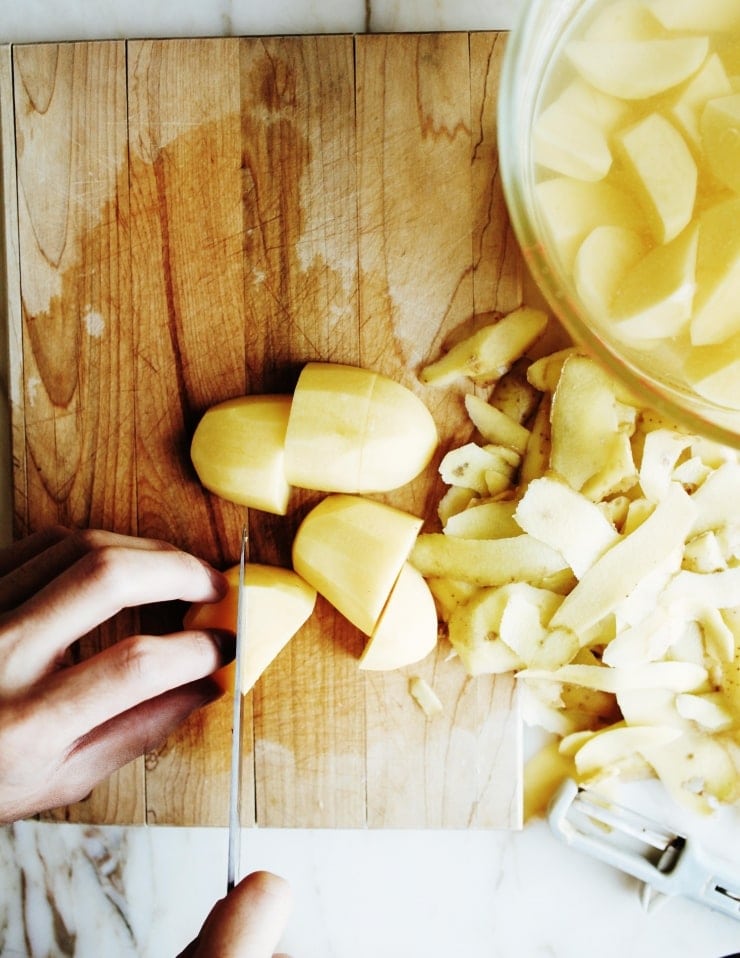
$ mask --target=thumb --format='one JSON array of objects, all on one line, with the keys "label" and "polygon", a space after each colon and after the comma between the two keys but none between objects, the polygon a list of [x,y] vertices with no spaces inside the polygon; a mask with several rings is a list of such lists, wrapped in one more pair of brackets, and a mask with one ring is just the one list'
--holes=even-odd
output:
[{"label": "thumb", "polygon": [[271,958],[285,928],[292,906],[292,894],[289,884],[283,879],[271,873],[262,871],[250,874],[237,885],[225,898],[218,901],[208,916],[198,936],[181,954],[179,958],[266,958]]}]

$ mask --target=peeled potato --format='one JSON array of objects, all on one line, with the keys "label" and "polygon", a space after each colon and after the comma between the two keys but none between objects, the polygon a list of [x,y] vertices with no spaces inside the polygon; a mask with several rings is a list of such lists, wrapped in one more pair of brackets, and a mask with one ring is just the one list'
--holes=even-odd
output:
[{"label": "peeled potato", "polygon": [[292,552],[294,569],[365,635],[372,635],[398,576],[410,552],[422,523],[421,519],[377,501],[351,495],[337,494],[328,496],[310,511],[299,526],[293,544]]},{"label": "peeled potato", "polygon": [[567,177],[558,177],[538,183],[534,190],[555,249],[567,271],[571,269],[581,244],[588,235],[599,226],[612,225],[635,231],[639,230],[643,218],[638,204],[622,190],[606,182],[591,183]]},{"label": "peeled potato", "polygon": [[[316,601],[316,591],[296,573],[288,569],[252,563],[247,563],[244,576],[245,640],[243,644],[242,685],[244,693],[249,690],[268,666],[311,615]],[[237,622],[239,565],[225,572],[230,586],[226,596],[218,602],[192,605],[185,616],[183,625],[188,629],[221,629],[235,631]],[[216,680],[228,687],[234,663],[217,673]]]},{"label": "peeled potato", "polygon": [[740,192],[740,92],[729,95],[718,97],[707,102],[701,115],[700,122],[701,142],[711,170],[714,175],[723,185],[736,192]]},{"label": "peeled potato", "polygon": [[311,362],[302,371],[295,389],[285,440],[285,469],[288,482],[299,487],[330,492],[365,493],[388,491],[408,483],[425,468],[436,449],[438,438],[434,420],[423,402],[406,387],[376,372],[341,364]]},{"label": "peeled potato", "polygon": [[697,73],[681,90],[670,110],[671,117],[675,120],[690,143],[699,148],[701,138],[700,125],[701,114],[709,100],[730,95],[733,91],[732,86],[719,56],[714,52],[707,59],[705,63]]},{"label": "peeled potato", "polygon": [[225,499],[275,514],[285,515],[291,489],[285,477],[284,460],[284,445],[291,400],[287,395],[240,396],[209,408],[200,421],[193,436],[191,447],[191,459],[201,482],[206,488]]},{"label": "peeled potato", "polygon": [[699,243],[697,257],[697,290],[690,330],[692,345],[705,345],[723,342],[740,331],[740,237],[737,230],[740,214],[740,199],[732,199],[719,204],[706,211],[699,220]]},{"label": "peeled potato", "polygon": [[[609,127],[605,122],[603,126],[592,116],[585,114],[580,107],[580,98],[586,99],[577,91],[589,88],[581,81],[568,88],[539,115],[533,128],[534,156],[537,163],[558,173],[589,181],[598,181],[608,173],[612,163],[612,155],[608,140]],[[593,89],[593,97],[601,97],[612,104],[619,102]]]},{"label": "peeled potato", "polygon": [[578,293],[585,306],[597,320],[606,321],[610,318],[612,301],[625,274],[646,255],[646,243],[635,231],[618,226],[605,225],[596,227],[586,238],[577,253],[574,269],[574,279]]},{"label": "peeled potato", "polygon": [[619,283],[611,305],[612,318],[618,334],[634,340],[647,340],[678,335],[690,321],[696,286],[696,266],[698,243],[698,231],[696,227],[689,227],[671,243],[653,248],[648,254],[634,263]]},{"label": "peeled potato", "polygon": [[676,237],[689,223],[693,215],[698,176],[696,164],[685,141],[674,125],[659,113],[652,113],[620,134],[619,138],[627,164],[633,175],[647,213],[649,226],[656,242],[667,243]]},{"label": "peeled potato", "polygon": [[405,562],[370,639],[360,659],[360,668],[366,670],[391,670],[415,663],[426,657],[436,646],[438,629],[437,614],[434,598],[425,580],[413,566]]},{"label": "peeled potato", "polygon": [[706,31],[724,31],[740,25],[740,7],[735,0],[644,0],[646,6],[666,29]]},{"label": "peeled potato", "polygon": [[654,96],[678,85],[698,70],[707,56],[708,42],[707,37],[679,37],[638,40],[584,40],[571,42],[566,49],[567,57],[582,77],[602,92],[625,99],[643,99]]}]

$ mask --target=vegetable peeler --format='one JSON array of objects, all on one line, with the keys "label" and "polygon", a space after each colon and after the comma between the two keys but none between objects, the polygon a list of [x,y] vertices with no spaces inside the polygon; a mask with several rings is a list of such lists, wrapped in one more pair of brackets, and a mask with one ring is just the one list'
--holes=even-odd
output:
[{"label": "vegetable peeler", "polygon": [[555,835],[569,845],[609,864],[642,881],[650,891],[642,899],[646,905],[652,890],[667,896],[684,896],[740,921],[740,865],[707,855],[691,838],[676,833],[632,810],[611,802],[592,791],[580,787],[571,779],[567,779],[556,792],[548,812],[548,821]]}]

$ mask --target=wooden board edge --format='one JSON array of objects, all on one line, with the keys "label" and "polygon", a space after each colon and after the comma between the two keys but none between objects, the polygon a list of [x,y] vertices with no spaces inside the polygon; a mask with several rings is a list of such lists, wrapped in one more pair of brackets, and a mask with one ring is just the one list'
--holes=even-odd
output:
[{"label": "wooden board edge", "polygon": [[0,294],[1,301],[0,312],[0,546],[9,544],[18,525],[13,521],[14,510],[25,501],[25,457],[18,455],[14,463],[13,450],[25,449],[22,404],[22,359],[21,334],[20,263],[18,236],[18,208],[12,59],[14,50],[11,44],[1,44],[0,49]]}]

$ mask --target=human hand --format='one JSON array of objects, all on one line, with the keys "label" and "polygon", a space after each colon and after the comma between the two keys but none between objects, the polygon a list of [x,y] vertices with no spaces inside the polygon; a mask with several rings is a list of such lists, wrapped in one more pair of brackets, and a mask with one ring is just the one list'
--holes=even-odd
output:
[{"label": "human hand", "polygon": [[218,901],[208,916],[197,938],[180,954],[177,958],[272,958],[282,958],[272,954],[285,928],[292,905],[292,892],[287,882],[270,872],[255,872],[243,879],[225,898]]},{"label": "human hand", "polygon": [[163,542],[94,531],[73,532],[58,528],[31,536],[0,552],[0,824],[82,799],[94,785],[137,756],[160,744],[191,712],[219,695],[221,690],[208,677],[233,656],[233,635],[191,630],[165,636],[133,635],[75,665],[62,664],[72,643],[126,607],[179,599],[189,602],[215,602],[227,591],[225,578],[202,561]]}]

